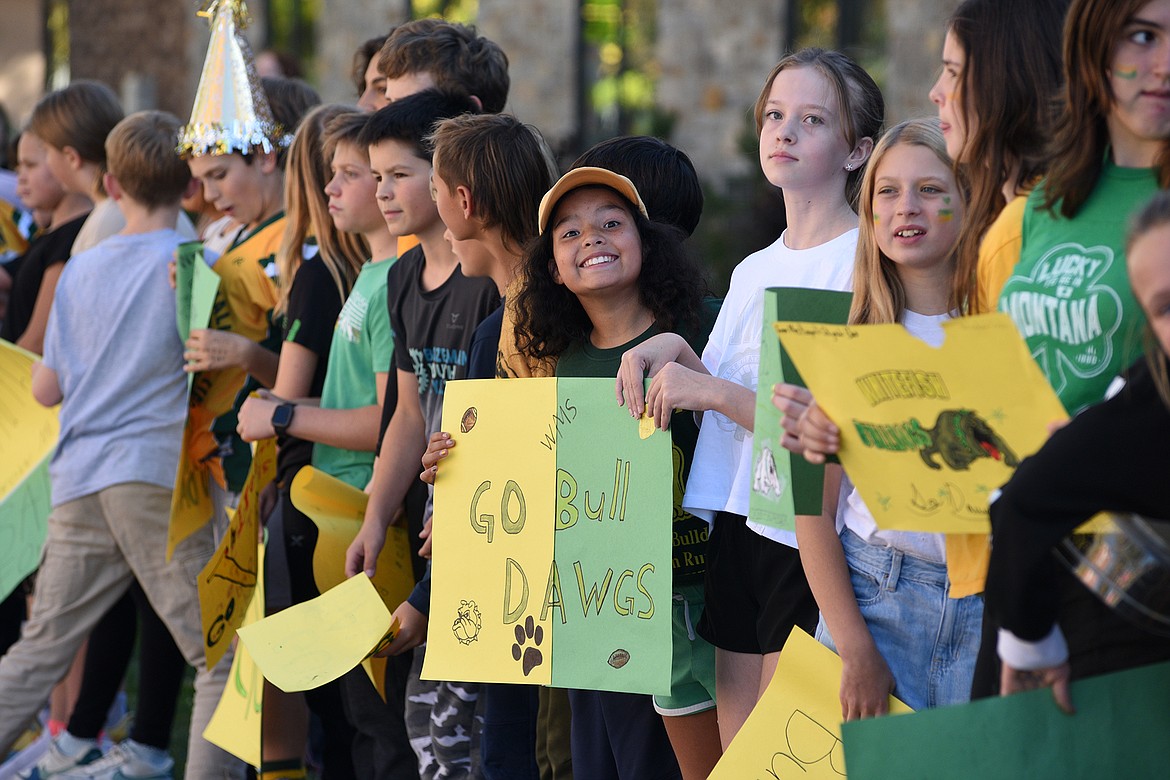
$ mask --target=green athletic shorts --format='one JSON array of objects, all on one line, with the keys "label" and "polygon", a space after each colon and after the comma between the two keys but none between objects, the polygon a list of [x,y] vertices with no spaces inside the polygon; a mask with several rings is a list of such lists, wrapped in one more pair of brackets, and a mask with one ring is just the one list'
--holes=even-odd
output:
[{"label": "green athletic shorts", "polygon": [[695,632],[694,627],[702,612],[704,604],[704,587],[701,582],[696,584],[675,586],[673,590],[672,613],[672,667],[670,696],[653,696],[655,711],[664,716],[685,716],[715,708],[715,648]]}]

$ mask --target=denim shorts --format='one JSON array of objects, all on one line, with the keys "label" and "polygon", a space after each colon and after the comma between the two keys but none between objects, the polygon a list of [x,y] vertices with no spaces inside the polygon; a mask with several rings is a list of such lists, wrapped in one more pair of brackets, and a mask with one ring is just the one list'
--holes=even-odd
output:
[{"label": "denim shorts", "polygon": [[[915,710],[961,703],[969,701],[976,657],[980,646],[983,600],[978,595],[957,599],[947,598],[948,584],[945,563],[934,563],[888,547],[868,544],[848,528],[841,535],[854,592],[862,615],[879,651],[888,665],[895,680],[894,695]],[[816,638],[831,649],[837,650],[822,617],[817,628]]]}]

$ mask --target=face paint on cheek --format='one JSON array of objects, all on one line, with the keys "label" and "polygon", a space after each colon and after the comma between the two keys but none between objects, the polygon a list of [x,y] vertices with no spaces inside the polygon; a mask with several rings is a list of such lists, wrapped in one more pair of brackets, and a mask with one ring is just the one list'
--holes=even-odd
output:
[{"label": "face paint on cheek", "polygon": [[951,197],[949,196],[943,196],[942,200],[943,200],[944,204],[948,205],[948,207],[951,203]]},{"label": "face paint on cheek", "polygon": [[949,209],[940,209],[938,213],[939,221],[944,223],[948,222],[952,220],[954,216],[953,210]]},{"label": "face paint on cheek", "polygon": [[1114,74],[1119,78],[1127,80],[1132,80],[1137,78],[1137,66],[1124,66],[1115,69]]},{"label": "face paint on cheek", "polygon": [[880,218],[877,214],[873,214],[873,222],[874,224],[878,224],[880,222]]}]

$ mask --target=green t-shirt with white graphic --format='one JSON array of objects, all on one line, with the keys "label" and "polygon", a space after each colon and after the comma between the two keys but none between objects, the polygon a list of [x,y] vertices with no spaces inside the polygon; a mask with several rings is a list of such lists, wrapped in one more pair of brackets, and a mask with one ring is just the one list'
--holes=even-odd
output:
[{"label": "green t-shirt with white graphic", "polygon": [[1096,187],[1075,217],[1067,220],[1042,209],[1043,184],[1030,194],[1023,224],[1023,240],[1020,259],[1000,295],[997,308],[1011,316],[1033,355],[1070,415],[1102,399],[1111,380],[1140,356],[1145,318],[1130,289],[1124,254],[1124,240],[1129,217],[1157,192],[1157,180],[1152,169],[1120,168],[1106,161]]},{"label": "green t-shirt with white graphic", "polygon": [[[395,260],[368,262],[363,266],[348,298],[343,306],[335,327],[321,399],[321,407],[331,409],[354,409],[377,403],[376,374],[391,372],[393,341],[387,307],[387,274]],[[375,453],[342,449],[318,443],[313,448],[313,466],[359,489],[364,489],[371,478]],[[388,394],[395,383],[388,381]]]}]

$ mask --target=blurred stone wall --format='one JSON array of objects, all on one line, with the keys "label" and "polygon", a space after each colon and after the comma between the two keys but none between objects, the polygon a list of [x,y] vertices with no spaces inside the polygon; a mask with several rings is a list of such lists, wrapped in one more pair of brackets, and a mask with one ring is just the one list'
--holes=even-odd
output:
[{"label": "blurred stone wall", "polygon": [[190,63],[192,37],[196,29],[195,6],[187,0],[100,0],[72,0],[69,5],[70,67],[72,77],[102,80],[120,94],[127,112],[152,108],[170,111],[183,118],[189,113],[193,96],[192,69],[197,80],[198,64],[192,67]]},{"label": "blurred stone wall", "polygon": [[321,24],[318,30],[318,54],[315,83],[325,102],[354,103],[357,97],[350,77],[355,50],[367,40],[385,34],[394,26],[406,20],[406,6],[403,0],[322,0]]},{"label": "blurred stone wall", "polygon": [[0,0],[0,19],[5,20],[0,26],[0,102],[12,123],[18,127],[28,118],[37,99],[41,96],[46,77],[44,51],[43,11],[40,3],[27,0]]},{"label": "blurred stone wall", "polygon": [[661,69],[657,90],[658,105],[675,116],[671,141],[686,151],[708,183],[719,184],[752,170],[752,161],[739,151],[739,139],[747,132],[754,136],[752,108],[766,76],[782,54],[787,14],[786,0],[738,0],[732,5],[701,0],[659,0],[657,54]]},{"label": "blurred stone wall", "polygon": [[538,2],[519,0],[479,0],[477,30],[500,45],[508,56],[511,82],[508,110],[522,120],[538,127],[554,149],[562,148],[577,136],[579,120],[575,97],[577,75],[574,67],[579,25],[577,0],[542,0]]},{"label": "blurred stone wall", "polygon": [[940,70],[942,49],[946,20],[959,4],[959,0],[885,0],[886,53],[885,95],[890,123],[922,116],[934,116],[936,112],[928,97],[928,93]]}]

